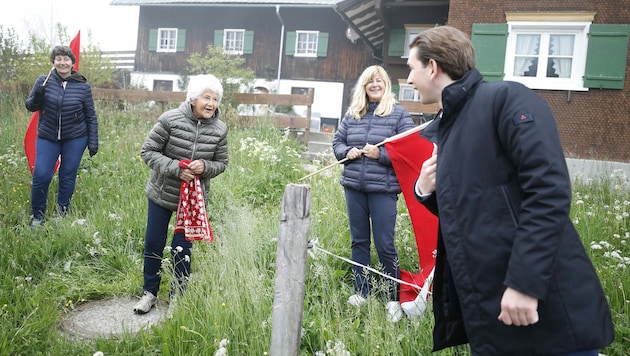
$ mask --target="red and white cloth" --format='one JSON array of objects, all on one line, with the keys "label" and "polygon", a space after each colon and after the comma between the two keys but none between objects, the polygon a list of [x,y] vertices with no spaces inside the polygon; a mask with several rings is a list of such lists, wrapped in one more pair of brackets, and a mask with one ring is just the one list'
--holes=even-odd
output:
[{"label": "red and white cloth", "polygon": [[[184,232],[186,240],[191,241],[200,241],[213,242],[214,238],[206,212],[204,196],[200,179],[197,174],[193,179],[189,181],[182,180],[180,188],[180,198],[177,213],[175,232]],[[188,168],[189,160],[182,160],[178,165],[183,168]]]}]

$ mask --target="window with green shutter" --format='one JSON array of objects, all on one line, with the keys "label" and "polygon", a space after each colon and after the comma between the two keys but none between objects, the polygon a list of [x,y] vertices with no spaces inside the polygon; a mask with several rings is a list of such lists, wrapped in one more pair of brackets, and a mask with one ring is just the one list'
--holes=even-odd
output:
[{"label": "window with green shutter", "polygon": [[586,65],[584,80],[584,85],[589,88],[608,89],[623,89],[625,79],[630,29],[629,25],[625,24],[618,24],[614,25],[606,24],[591,24],[588,36],[588,45]]},{"label": "window with green shutter", "polygon": [[472,34],[471,38],[475,51],[476,68],[480,71],[486,81],[499,81],[504,78],[505,68],[506,45],[508,34],[508,24],[473,24],[472,29]]},{"label": "window with green shutter", "polygon": [[252,54],[253,52],[254,35],[254,31],[245,31],[244,38],[243,54]]}]

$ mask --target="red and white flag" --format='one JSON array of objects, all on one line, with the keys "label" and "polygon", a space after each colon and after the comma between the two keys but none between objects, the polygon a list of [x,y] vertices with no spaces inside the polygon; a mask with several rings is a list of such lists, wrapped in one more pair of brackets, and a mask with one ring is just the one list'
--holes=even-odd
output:
[{"label": "red and white flag", "polygon": [[426,302],[426,298],[430,287],[436,258],[437,244],[438,218],[417,201],[414,194],[415,184],[420,172],[423,162],[431,156],[433,149],[433,143],[422,137],[418,134],[427,125],[420,125],[413,129],[387,139],[384,144],[391,161],[401,188],[409,213],[416,241],[419,261],[419,272],[401,270],[401,280],[424,288],[420,290],[404,284],[400,285],[400,301],[404,308],[405,303],[422,298],[422,303]]},{"label": "red and white flag", "polygon": [[[31,174],[33,174],[36,152],[36,142],[39,111],[35,111],[32,115],[24,137],[24,145],[25,153]],[[75,37],[70,43],[69,46],[75,56],[76,60],[73,67],[74,71],[79,71],[80,57],[80,30]],[[55,173],[61,161],[58,160],[54,169]]]}]

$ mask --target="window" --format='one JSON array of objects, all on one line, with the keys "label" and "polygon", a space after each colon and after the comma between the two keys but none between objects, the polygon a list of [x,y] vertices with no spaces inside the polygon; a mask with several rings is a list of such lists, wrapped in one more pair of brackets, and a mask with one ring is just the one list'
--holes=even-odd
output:
[{"label": "window", "polygon": [[585,71],[588,34],[590,23],[584,22],[513,22],[508,24],[508,32],[505,62],[505,79],[520,82],[533,89],[580,90],[587,90],[583,83],[583,76]]},{"label": "window", "polygon": [[410,50],[409,45],[419,33],[434,26],[430,25],[405,25],[405,28],[396,28],[390,29],[389,35],[388,52],[388,56],[395,57],[407,58]]},{"label": "window", "polygon": [[166,28],[153,28],[149,30],[149,36],[148,47],[149,51],[155,51],[165,53],[183,52],[185,49],[186,29]]},{"label": "window", "polygon": [[418,91],[414,89],[413,86],[406,84],[399,84],[399,100],[402,101],[419,101]]},{"label": "window", "polygon": [[316,31],[296,31],[295,52],[295,56],[313,57],[317,57],[318,37],[319,33]]},{"label": "window", "polygon": [[176,52],[177,46],[177,29],[173,28],[158,28],[158,39],[157,52]]},{"label": "window", "polygon": [[287,32],[285,50],[285,54],[289,56],[302,57],[327,57],[327,51],[329,34],[325,32],[313,31],[292,31]]},{"label": "window", "polygon": [[409,52],[410,50],[409,46],[415,37],[421,32],[429,28],[430,27],[406,27],[405,30],[405,34],[404,51],[403,58],[407,58],[409,56]]},{"label": "window", "polygon": [[225,29],[224,32],[223,45],[224,53],[231,54],[236,54],[238,55],[243,54],[244,42],[245,30]]},{"label": "window", "polygon": [[593,24],[594,12],[579,12],[545,13],[506,13],[507,24],[489,24],[473,23],[471,40],[475,49],[476,67],[487,81],[509,80],[518,81],[533,89],[568,90],[588,90],[588,88],[609,89],[624,89],[630,34],[630,24]]},{"label": "window", "polygon": [[215,46],[221,46],[226,54],[236,55],[251,54],[253,53],[253,43],[254,31],[249,31],[242,29],[226,29],[222,30],[214,30],[214,42]]}]

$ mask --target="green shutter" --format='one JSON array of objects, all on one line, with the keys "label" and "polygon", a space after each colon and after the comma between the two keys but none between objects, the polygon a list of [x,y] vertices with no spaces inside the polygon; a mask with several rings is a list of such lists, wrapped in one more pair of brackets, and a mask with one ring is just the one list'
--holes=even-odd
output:
[{"label": "green shutter", "polygon": [[214,33],[214,46],[217,47],[223,48],[224,31],[222,30],[215,30]]},{"label": "green shutter", "polygon": [[472,34],[471,38],[475,52],[475,57],[476,67],[481,73],[486,81],[501,81],[504,77],[505,59],[508,34],[508,24],[473,24],[472,29]]},{"label": "green shutter", "polygon": [[176,51],[179,52],[183,52],[185,49],[186,29],[178,29],[177,32],[177,36]]},{"label": "green shutter", "polygon": [[610,89],[624,89],[624,84],[626,71],[630,29],[629,25],[625,24],[591,24],[588,36],[588,44],[586,64],[584,80],[584,86],[589,88]]},{"label": "green shutter", "polygon": [[320,32],[318,36],[317,52],[317,56],[320,57],[326,57],[327,55],[327,51],[329,34],[330,33]]},{"label": "green shutter", "polygon": [[286,34],[285,55],[289,55],[291,56],[295,54],[296,36],[296,32],[287,32]]},{"label": "green shutter", "polygon": [[396,29],[390,29],[389,35],[389,39],[388,56],[393,57],[402,57],[405,52],[405,42],[406,30],[403,28],[398,28]]},{"label": "green shutter", "polygon": [[150,29],[149,37],[148,50],[151,51],[157,51],[158,31],[158,29]]},{"label": "green shutter", "polygon": [[254,31],[245,31],[244,36],[244,44],[243,53],[246,54],[252,54],[253,52],[253,47]]}]

